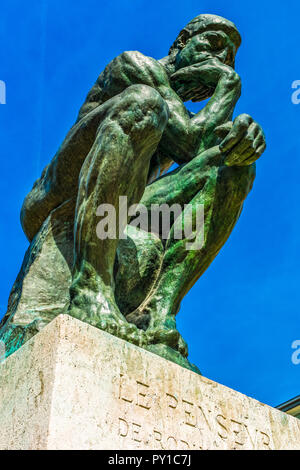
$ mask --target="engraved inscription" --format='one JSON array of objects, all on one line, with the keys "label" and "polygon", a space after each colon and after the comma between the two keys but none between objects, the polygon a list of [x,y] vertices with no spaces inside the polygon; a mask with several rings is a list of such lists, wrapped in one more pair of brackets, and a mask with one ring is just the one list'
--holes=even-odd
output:
[{"label": "engraved inscription", "polygon": [[150,411],[151,405],[151,397],[149,393],[150,389],[149,385],[137,380],[131,381],[125,378],[123,374],[120,374],[119,389],[119,399],[129,403],[133,403],[137,406],[145,409]]},{"label": "engraved inscription", "polygon": [[118,435],[122,438],[127,438],[134,442],[142,444],[140,448],[150,446],[155,446],[162,450],[181,449],[201,449],[198,443],[188,442],[185,437],[181,438],[161,431],[154,427],[149,431],[140,423],[126,420],[124,417],[120,417],[118,425]]},{"label": "engraved inscription", "polygon": [[[118,433],[121,438],[131,439],[133,442],[141,444],[141,447],[153,444],[163,449],[202,449],[214,447],[219,448],[231,448],[235,449],[250,448],[254,449],[261,448],[272,449],[271,439],[267,432],[250,425],[248,416],[229,416],[224,411],[224,403],[221,409],[217,403],[212,404],[209,408],[200,397],[196,402],[189,397],[172,392],[161,393],[143,379],[137,379],[120,374],[118,393],[118,398],[126,407],[126,414],[119,417]],[[155,425],[155,416],[164,417],[160,421],[160,426]],[[144,416],[145,420],[136,418]],[[138,409],[141,414],[137,414]]]}]

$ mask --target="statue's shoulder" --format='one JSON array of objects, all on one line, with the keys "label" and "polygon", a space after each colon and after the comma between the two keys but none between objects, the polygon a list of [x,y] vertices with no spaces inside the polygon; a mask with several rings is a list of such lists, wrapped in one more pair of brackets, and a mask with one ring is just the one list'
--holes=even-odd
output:
[{"label": "statue's shoulder", "polygon": [[138,51],[125,51],[111,61],[99,77],[99,84],[103,85],[107,79],[117,78],[125,81],[127,86],[138,82],[148,84],[153,86],[155,82],[167,79],[167,75],[165,69],[160,63],[160,62],[151,57],[145,55]]},{"label": "statue's shoulder", "polygon": [[147,66],[160,66],[159,62],[153,58],[145,55],[142,53],[138,51],[124,51],[113,60],[109,65],[113,65],[117,63],[122,63],[127,64]]}]

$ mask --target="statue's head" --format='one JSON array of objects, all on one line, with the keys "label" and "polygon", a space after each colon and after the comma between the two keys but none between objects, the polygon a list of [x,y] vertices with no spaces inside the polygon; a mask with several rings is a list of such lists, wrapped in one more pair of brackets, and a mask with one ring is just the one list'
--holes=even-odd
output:
[{"label": "statue's head", "polygon": [[169,51],[169,56],[173,56],[173,62],[176,70],[195,64],[200,63],[208,59],[217,57],[220,61],[234,68],[236,52],[241,43],[241,37],[235,25],[230,21],[218,16],[209,14],[203,14],[196,17],[185,26],[181,31]]},{"label": "statue's head", "polygon": [[237,50],[241,43],[241,37],[235,25],[230,21],[215,15],[203,14],[198,16],[188,23],[181,31],[170,49],[169,54],[176,54],[176,69],[197,63],[212,57],[217,57],[223,62],[234,67],[234,61]]}]

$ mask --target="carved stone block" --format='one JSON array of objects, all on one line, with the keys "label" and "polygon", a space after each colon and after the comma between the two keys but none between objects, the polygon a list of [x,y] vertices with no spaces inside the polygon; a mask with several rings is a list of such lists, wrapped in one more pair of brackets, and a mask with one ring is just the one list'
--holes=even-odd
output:
[{"label": "carved stone block", "polygon": [[153,354],[66,315],[60,315],[0,365],[0,449],[212,449],[300,449],[300,420],[272,408],[242,394],[205,378]]}]

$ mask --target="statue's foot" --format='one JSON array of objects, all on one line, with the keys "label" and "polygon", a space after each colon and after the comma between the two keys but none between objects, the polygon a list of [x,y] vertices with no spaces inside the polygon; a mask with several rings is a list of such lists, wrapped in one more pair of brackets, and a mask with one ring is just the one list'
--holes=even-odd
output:
[{"label": "statue's foot", "polygon": [[147,340],[146,335],[144,331],[139,329],[134,325],[127,322],[122,322],[119,320],[116,321],[114,318],[106,316],[102,316],[99,320],[97,327],[111,334],[138,346],[143,347],[147,344]]},{"label": "statue's foot", "polygon": [[149,324],[154,312],[160,311],[159,307],[155,303],[154,307],[151,305],[144,305],[142,309],[137,309],[126,316],[126,319],[140,328],[145,330],[147,337],[147,345],[156,344],[162,344],[180,353],[183,357],[187,357],[188,353],[188,348],[186,343],[176,328],[175,315],[169,314],[154,322],[150,327]]},{"label": "statue's foot", "polygon": [[197,366],[189,362],[187,358],[183,356],[180,352],[173,349],[165,344],[149,344],[144,348],[149,351],[181,366],[196,373],[201,375],[201,373]]},{"label": "statue's foot", "polygon": [[131,324],[119,317],[119,315],[113,312],[109,313],[102,313],[102,309],[100,305],[98,311],[94,307],[92,311],[88,308],[82,308],[82,305],[79,307],[72,303],[68,313],[72,316],[78,319],[117,337],[141,347],[145,346],[147,344],[146,333],[142,330],[138,329],[135,325]]},{"label": "statue's foot", "polygon": [[159,344],[164,345],[178,352],[185,358],[188,356],[188,348],[186,343],[180,334],[177,329],[173,328],[174,329],[163,326],[155,328],[151,328],[146,331],[147,339],[147,344],[150,345]]},{"label": "statue's foot", "polygon": [[74,277],[72,285],[70,288],[70,295],[71,301],[68,314],[80,320],[107,332],[113,335],[137,345],[142,346],[146,343],[146,335],[144,331],[139,329],[134,325],[128,322],[117,307],[112,289],[104,283],[100,276],[95,271],[93,267],[86,262],[81,265],[81,269]]}]

